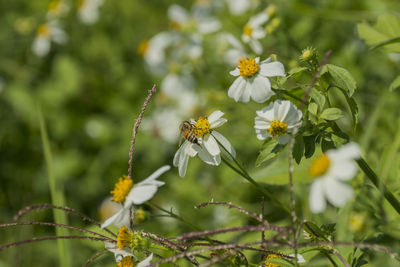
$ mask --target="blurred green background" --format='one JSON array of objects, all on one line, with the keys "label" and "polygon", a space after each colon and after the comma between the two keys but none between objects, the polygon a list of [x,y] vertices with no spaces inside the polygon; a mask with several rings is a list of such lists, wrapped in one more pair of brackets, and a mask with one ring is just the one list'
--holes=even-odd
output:
[{"label": "blurred green background", "polygon": [[[18,210],[30,204],[51,203],[48,174],[42,144],[38,110],[42,112],[52,153],[53,172],[59,191],[63,192],[66,205],[99,220],[101,219],[100,206],[119,177],[127,173],[129,148],[132,128],[147,93],[154,83],[159,85],[164,76],[152,76],[137,50],[141,42],[168,28],[167,8],[175,2],[189,9],[193,1],[149,1],[107,0],[100,8],[100,19],[91,26],[79,21],[74,1],[66,1],[71,10],[59,20],[68,36],[67,44],[52,43],[50,53],[42,58],[35,55],[31,48],[38,26],[45,21],[49,1],[0,1],[0,223],[10,222]],[[372,24],[380,14],[391,13],[399,16],[400,2],[396,0],[312,0],[306,1],[283,0],[279,1],[259,1],[260,8],[275,3],[280,27],[262,41],[264,49],[262,59],[274,53],[287,69],[297,64],[301,50],[309,46],[314,46],[322,57],[325,51],[332,49],[331,63],[347,68],[357,80],[358,89],[355,95],[360,111],[359,125],[353,127],[350,115],[340,121],[342,128],[357,142],[361,144],[364,156],[395,195],[399,196],[400,161],[398,140],[400,132],[399,91],[388,92],[389,85],[400,72],[399,57],[381,50],[370,50],[357,34],[356,25],[364,21]],[[227,89],[234,79],[228,74],[232,67],[220,61],[220,57],[213,52],[213,36],[208,36],[203,39],[203,56],[192,71],[197,82],[196,91],[206,100],[199,116],[219,109],[225,112],[228,122],[220,131],[231,141],[238,153],[238,158],[259,181],[265,183],[283,203],[289,204],[287,181],[287,166],[285,154],[269,165],[256,168],[255,163],[261,143],[255,136],[253,128],[255,110],[262,108],[264,104],[238,103],[227,97]],[[195,205],[209,200],[230,201],[256,212],[260,211],[260,194],[226,166],[212,167],[195,158],[190,160],[186,178],[180,179],[176,167],[160,178],[166,183],[152,201],[179,214],[202,229],[243,225],[254,223],[241,215],[221,207],[194,209]],[[360,174],[352,183],[356,191],[356,198],[339,212],[331,206],[323,215],[312,215],[308,207],[307,165],[310,160],[303,160],[295,173],[297,206],[303,219],[312,219],[319,223],[337,223],[337,240],[356,241],[371,239],[399,251],[400,219],[374,187]],[[137,137],[134,156],[133,179],[139,182],[162,165],[170,164],[179,144],[165,142],[155,133],[140,131]],[[0,251],[0,266],[59,266],[56,241],[44,241]],[[176,220],[162,217],[153,218],[137,228],[171,237],[194,229]],[[231,16],[224,1],[220,1],[220,7],[215,14],[222,23],[222,29],[240,38],[243,24],[260,10],[255,9],[238,16]],[[54,228],[23,226],[0,230],[1,245],[38,236],[54,235]],[[79,266],[103,247],[102,243],[71,241],[72,266]],[[398,266],[396,262],[382,253],[368,252],[369,266]],[[277,224],[288,224],[290,220],[270,203],[266,203],[266,218]],[[52,211],[46,210],[28,215],[25,220],[52,221]],[[90,266],[114,266],[111,253],[95,262]],[[156,94],[144,115],[149,117],[163,99]],[[312,266],[327,266],[329,262],[325,258],[313,255]],[[346,111],[346,104],[339,95],[331,95],[335,105]],[[347,225],[355,215],[363,226],[354,230]],[[79,226],[89,226],[78,218],[71,216],[68,224]],[[232,236],[222,238],[243,242],[255,236]],[[341,248],[346,257],[352,250],[348,248]]]}]

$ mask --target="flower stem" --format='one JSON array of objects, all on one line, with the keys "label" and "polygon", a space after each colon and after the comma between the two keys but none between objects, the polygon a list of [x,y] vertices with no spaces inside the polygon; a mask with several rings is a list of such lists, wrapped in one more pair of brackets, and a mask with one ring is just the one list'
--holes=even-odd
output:
[{"label": "flower stem", "polygon": [[379,181],[379,179],[375,173],[363,158],[357,159],[357,163],[361,169],[369,179],[377,188],[383,194],[386,199],[397,212],[400,216],[400,204],[399,202],[392,193],[388,190],[386,186]]}]

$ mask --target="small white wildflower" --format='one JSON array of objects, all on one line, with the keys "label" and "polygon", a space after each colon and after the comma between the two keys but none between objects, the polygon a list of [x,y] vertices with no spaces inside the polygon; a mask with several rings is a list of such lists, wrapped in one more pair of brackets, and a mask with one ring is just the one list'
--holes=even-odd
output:
[{"label": "small white wildflower", "polygon": [[266,12],[262,12],[252,17],[251,17],[249,21],[243,28],[242,38],[243,42],[248,43],[253,51],[257,54],[261,54],[263,52],[263,48],[258,40],[263,38],[266,36],[266,32],[263,26],[263,24],[264,24],[268,21],[269,17]]},{"label": "small white wildflower", "polygon": [[260,62],[260,58],[258,57],[254,59],[246,58],[239,59],[238,67],[229,73],[233,76],[238,77],[229,88],[228,92],[228,96],[237,102],[239,101],[247,103],[250,99],[250,97],[256,102],[261,103],[267,101],[274,93],[271,89],[271,84],[268,77],[281,76],[285,76],[285,72],[283,64],[279,62],[271,62],[270,58]]},{"label": "small white wildflower", "polygon": [[51,22],[40,25],[37,30],[37,34],[34,40],[32,45],[32,49],[35,54],[40,57],[44,57],[49,53],[52,41],[56,43],[62,44],[67,41],[67,34],[61,28],[57,21],[51,21]]},{"label": "small white wildflower", "polygon": [[104,2],[104,0],[78,0],[77,4],[78,8],[78,16],[81,21],[86,24],[93,24],[98,21],[99,17],[99,9]]},{"label": "small white wildflower", "polygon": [[58,0],[54,0],[49,3],[47,14],[46,17],[51,20],[54,19],[58,18],[64,15],[69,11],[69,7],[64,1]]},{"label": "small white wildflower", "polygon": [[222,117],[224,113],[220,111],[215,111],[208,117],[201,117],[196,121],[192,120],[191,122],[194,126],[194,133],[198,139],[198,143],[193,143],[186,140],[180,147],[176,153],[173,160],[173,165],[178,167],[180,177],[185,176],[189,158],[198,155],[205,163],[216,166],[220,164],[221,160],[220,153],[222,152],[218,142],[235,158],[236,153],[233,147],[225,137],[214,129],[215,129],[227,122],[227,119],[223,118]]},{"label": "small white wildflower", "polygon": [[301,119],[302,117],[302,112],[296,108],[296,106],[291,102],[286,100],[282,101],[278,100],[271,103],[266,107],[260,110],[256,111],[257,116],[255,118],[255,126],[254,126],[257,136],[258,140],[264,140],[267,138],[271,137],[277,140],[281,144],[285,144],[289,142],[290,138],[290,133],[296,128],[300,127],[302,123]]},{"label": "small white wildflower", "polygon": [[109,242],[105,242],[105,248],[109,251],[114,254],[115,259],[118,265],[118,267],[127,267],[132,266],[141,267],[145,267],[149,266],[151,261],[153,257],[153,254],[151,254],[141,262],[135,264],[135,260],[134,262],[135,257],[134,255],[128,247],[126,247],[122,249],[118,249],[117,245],[118,244]]},{"label": "small white wildflower", "polygon": [[349,143],[337,149],[329,150],[314,161],[310,169],[310,175],[315,178],[315,179],[311,186],[309,200],[310,209],[314,213],[320,213],[326,209],[326,199],[333,205],[337,207],[342,207],[352,198],[354,193],[352,187],[344,183],[344,182],[353,178],[357,171],[357,166],[354,160],[360,158],[361,153],[358,144],[354,143]]},{"label": "small white wildflower", "polygon": [[230,13],[231,13],[236,16],[240,15],[244,13],[252,7],[252,1],[250,0],[226,0]]},{"label": "small white wildflower", "polygon": [[125,176],[118,181],[115,185],[115,189],[110,192],[113,194],[113,201],[123,204],[123,207],[119,211],[109,218],[103,223],[101,227],[103,228],[113,224],[117,226],[125,225],[129,220],[130,210],[132,205],[139,205],[147,201],[153,197],[157,191],[159,187],[165,184],[164,182],[156,180],[157,178],[170,169],[170,165],[165,165],[157,170],[152,174],[144,180],[133,186],[133,181],[129,177]]}]

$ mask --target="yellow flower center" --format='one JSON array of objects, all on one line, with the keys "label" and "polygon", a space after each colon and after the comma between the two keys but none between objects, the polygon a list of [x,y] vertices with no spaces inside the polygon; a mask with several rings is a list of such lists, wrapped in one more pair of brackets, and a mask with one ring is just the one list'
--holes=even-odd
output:
[{"label": "yellow flower center", "polygon": [[145,40],[141,41],[137,49],[137,53],[141,56],[143,57],[145,54],[149,46],[149,42],[148,40]]},{"label": "yellow flower center", "polygon": [[271,122],[270,126],[266,131],[271,134],[271,135],[275,137],[279,137],[281,135],[285,134],[288,127],[286,123],[279,121],[275,120]]},{"label": "yellow flower center", "polygon": [[42,37],[45,38],[49,38],[51,31],[50,27],[48,26],[50,25],[45,24],[41,24],[37,30],[37,35]]},{"label": "yellow flower center", "polygon": [[119,229],[119,231],[117,237],[117,246],[120,250],[126,247],[130,247],[132,239],[132,233],[127,229],[125,225]]},{"label": "yellow flower center", "polygon": [[243,34],[249,37],[250,37],[253,31],[253,29],[250,25],[246,24],[243,28]]},{"label": "yellow flower center", "polygon": [[349,221],[349,229],[353,232],[359,232],[364,226],[364,216],[360,214],[354,214],[350,216]]},{"label": "yellow flower center", "polygon": [[317,177],[322,175],[326,173],[330,166],[330,161],[329,157],[325,154],[323,154],[313,161],[310,169],[309,172],[312,177]]},{"label": "yellow flower center", "polygon": [[85,1],[86,0],[77,0],[76,5],[79,10],[83,5],[84,5]]},{"label": "yellow flower center", "polygon": [[49,4],[48,10],[52,13],[56,15],[60,13],[62,8],[62,3],[59,1],[51,1]]},{"label": "yellow flower center", "polygon": [[274,258],[282,258],[282,256],[276,254],[270,253],[272,254],[267,254],[269,255],[265,258],[266,262],[264,263],[265,267],[280,267],[279,265],[274,263],[268,262],[267,261]]},{"label": "yellow flower center", "polygon": [[193,129],[194,134],[199,136],[203,136],[208,133],[210,132],[210,127],[209,122],[207,117],[200,117],[195,124],[194,131]]},{"label": "yellow flower center", "polygon": [[125,201],[126,197],[129,193],[133,185],[133,181],[127,176],[122,177],[124,178],[119,178],[119,180],[115,185],[114,189],[110,192],[113,196],[112,200],[119,203],[123,203]]},{"label": "yellow flower center", "polygon": [[134,220],[135,224],[138,224],[144,222],[147,218],[147,213],[142,209],[137,209],[134,213]]},{"label": "yellow flower center", "polygon": [[135,262],[132,259],[132,257],[128,256],[124,257],[117,265],[117,267],[132,267],[136,266]]},{"label": "yellow flower center", "polygon": [[240,75],[243,77],[251,77],[257,73],[259,69],[259,66],[255,59],[241,58],[238,62],[238,67],[240,71]]},{"label": "yellow flower center", "polygon": [[303,50],[301,57],[301,58],[303,61],[307,61],[311,59],[313,57],[314,51],[311,49],[307,49]]}]

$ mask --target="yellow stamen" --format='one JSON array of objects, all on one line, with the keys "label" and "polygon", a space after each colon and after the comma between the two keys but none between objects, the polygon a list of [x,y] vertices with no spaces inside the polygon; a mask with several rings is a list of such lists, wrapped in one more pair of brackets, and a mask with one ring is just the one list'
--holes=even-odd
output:
[{"label": "yellow stamen", "polygon": [[40,36],[44,38],[49,38],[50,36],[51,30],[48,24],[41,24],[37,30],[37,35]]},{"label": "yellow stamen", "polygon": [[279,137],[281,135],[285,134],[288,127],[286,123],[279,121],[275,120],[271,122],[270,127],[266,131],[271,134],[271,135],[275,137]]},{"label": "yellow stamen", "polygon": [[[268,254],[268,255],[265,259],[266,261],[274,258],[282,258],[282,256],[276,254],[270,253],[272,254]],[[280,267],[280,265],[273,263],[269,262],[265,262],[264,265],[266,267]]]},{"label": "yellow stamen", "polygon": [[207,117],[200,117],[195,124],[194,134],[195,134],[199,136],[203,136],[208,133],[210,132],[210,128],[209,122]]},{"label": "yellow stamen", "polygon": [[126,197],[129,193],[133,185],[133,180],[126,176],[122,177],[124,178],[119,178],[119,180],[115,185],[114,189],[110,192],[113,196],[112,200],[119,203],[123,203],[125,201]]},{"label": "yellow stamen", "polygon": [[259,66],[255,59],[241,58],[238,62],[238,67],[240,71],[240,75],[243,77],[251,77],[257,73],[259,69]]},{"label": "yellow stamen", "polygon": [[117,246],[120,250],[126,247],[130,247],[132,239],[132,233],[127,229],[125,225],[119,229],[119,231],[117,237]]},{"label": "yellow stamen", "polygon": [[117,267],[132,267],[136,266],[135,262],[132,259],[132,257],[128,256],[124,257],[117,265]]},{"label": "yellow stamen", "polygon": [[325,154],[324,154],[322,155],[321,155],[316,159],[312,162],[312,165],[309,171],[309,172],[312,177],[318,177],[326,173],[328,170],[330,166],[330,161],[329,157]]},{"label": "yellow stamen", "polygon": [[246,24],[243,28],[243,34],[249,37],[250,37],[253,31],[253,29],[250,25]]},{"label": "yellow stamen", "polygon": [[145,54],[149,46],[149,42],[148,40],[145,40],[141,41],[137,49],[137,53],[141,56],[143,57]]}]

